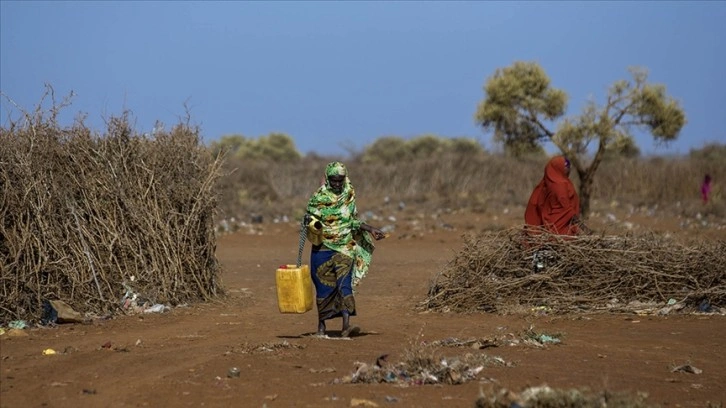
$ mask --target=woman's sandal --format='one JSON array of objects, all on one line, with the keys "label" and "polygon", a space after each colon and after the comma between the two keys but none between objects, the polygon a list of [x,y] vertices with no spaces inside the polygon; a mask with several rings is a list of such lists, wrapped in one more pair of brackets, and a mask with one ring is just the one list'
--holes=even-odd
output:
[{"label": "woman's sandal", "polygon": [[360,333],[360,328],[356,326],[349,326],[349,327],[341,332],[341,337],[352,337]]}]

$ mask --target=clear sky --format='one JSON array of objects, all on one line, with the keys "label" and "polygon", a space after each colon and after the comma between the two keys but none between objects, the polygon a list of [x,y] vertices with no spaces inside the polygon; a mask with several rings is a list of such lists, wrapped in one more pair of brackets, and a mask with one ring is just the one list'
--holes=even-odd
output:
[{"label": "clear sky", "polygon": [[[184,103],[190,106],[192,121],[200,126],[206,143],[230,133],[253,138],[279,131],[291,136],[302,153],[341,154],[364,147],[381,136],[411,137],[424,134],[452,137],[475,137],[491,150],[491,137],[476,126],[473,117],[478,103],[484,98],[483,84],[498,69],[519,60],[539,62],[551,77],[553,86],[566,90],[570,98],[568,114],[577,114],[590,96],[602,104],[609,84],[628,77],[629,65],[649,68],[651,82],[663,83],[686,110],[688,122],[678,141],[666,146],[656,147],[648,136],[638,135],[637,142],[645,154],[680,154],[710,142],[726,143],[726,1],[501,2],[485,1],[359,1],[246,1],[202,2],[180,1],[0,1],[0,90],[23,108],[32,109],[41,99],[45,82],[53,86],[57,95],[78,94],[62,119],[69,123],[79,111],[88,114],[87,126],[103,131],[104,118],[132,110],[137,131],[150,131],[157,120],[172,126],[185,114]],[[0,124],[6,127],[14,107],[3,97]]]}]

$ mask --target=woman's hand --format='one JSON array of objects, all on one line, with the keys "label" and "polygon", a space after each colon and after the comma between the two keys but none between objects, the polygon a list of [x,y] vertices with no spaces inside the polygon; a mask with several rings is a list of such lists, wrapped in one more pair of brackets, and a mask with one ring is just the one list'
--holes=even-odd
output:
[{"label": "woman's hand", "polygon": [[362,224],[361,229],[370,233],[371,233],[376,240],[380,240],[387,237],[388,235],[381,230],[379,229],[366,224]]},{"label": "woman's hand", "polygon": [[373,231],[371,231],[372,234],[376,240],[380,240],[385,238],[389,235],[378,229],[374,228]]}]

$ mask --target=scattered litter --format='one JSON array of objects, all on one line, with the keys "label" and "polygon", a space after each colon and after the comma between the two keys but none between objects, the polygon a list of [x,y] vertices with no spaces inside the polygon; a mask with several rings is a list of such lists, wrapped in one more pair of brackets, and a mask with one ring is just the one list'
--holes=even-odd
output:
[{"label": "scattered litter", "polygon": [[219,376],[216,376],[214,386],[223,389],[229,389],[231,388],[228,382],[228,378],[223,379]]},{"label": "scattered litter", "polygon": [[549,343],[561,343],[560,339],[545,334],[541,334],[537,339],[540,343],[544,344]]},{"label": "scattered litter", "polygon": [[537,307],[532,307],[531,310],[534,313],[540,315],[544,315],[551,311],[552,310],[550,307],[546,306],[535,306]]},{"label": "scattered litter", "polygon": [[714,310],[713,309],[711,305],[707,299],[705,299],[699,304],[698,309],[700,312],[709,313],[710,313]]},{"label": "scattered litter", "polygon": [[241,353],[246,354],[252,354],[273,352],[288,349],[303,349],[307,346],[304,345],[294,344],[284,340],[280,342],[269,342],[257,345],[250,345],[245,343],[242,347]]},{"label": "scattered litter", "polygon": [[239,368],[237,367],[233,367],[228,370],[227,378],[239,378],[241,373]]},{"label": "scattered litter", "polygon": [[340,340],[350,341],[354,340],[350,337],[331,337],[326,334],[322,335],[315,333],[316,334],[312,334],[308,335],[309,337],[317,339],[330,340]]},{"label": "scattered litter", "polygon": [[310,368],[309,371],[311,373],[331,373],[337,371],[333,368],[328,368],[318,369]]},{"label": "scattered litter", "polygon": [[162,304],[156,304],[147,308],[142,312],[146,313],[162,313],[167,310],[169,309],[169,307]]},{"label": "scattered litter", "polygon": [[406,360],[394,365],[386,361],[386,355],[378,357],[373,364],[357,362],[355,372],[333,381],[333,383],[394,383],[404,386],[430,384],[461,384],[476,378],[485,366],[506,365],[503,359],[486,355],[482,353],[468,353],[461,357],[435,359],[422,349],[409,353]]},{"label": "scattered litter", "polygon": [[696,374],[701,374],[702,370],[695,367],[689,364],[679,366],[675,367],[670,371],[675,372],[680,372]]},{"label": "scattered litter", "polygon": [[351,400],[350,406],[353,407],[377,407],[380,406],[376,403],[372,401],[363,399],[353,398]]},{"label": "scattered litter", "polygon": [[23,320],[17,320],[9,322],[8,327],[12,329],[17,329],[21,330],[27,328],[28,326],[27,322]]},{"label": "scattered litter", "polygon": [[[232,293],[239,294],[240,297],[246,298],[250,298],[254,296],[254,295],[253,291],[249,288],[241,288],[237,289],[230,289],[228,293]],[[256,266],[261,267],[259,264]]]},{"label": "scattered litter", "polygon": [[57,323],[57,312],[52,306],[48,300],[43,302],[41,318],[41,325],[53,325]]},{"label": "scattered litter", "polygon": [[477,338],[469,339],[460,339],[455,337],[451,337],[441,340],[436,340],[426,344],[430,346],[463,347],[469,347],[475,349],[483,349],[493,347],[498,347],[499,343],[496,339],[488,339],[484,338],[476,339]]},{"label": "scattered litter", "polygon": [[674,311],[680,310],[685,308],[685,303],[675,301],[674,299],[671,299],[667,302],[667,306],[658,310],[657,314],[662,315],[666,315]]},{"label": "scattered litter", "polygon": [[59,300],[47,300],[43,302],[43,307],[41,319],[41,325],[47,325],[69,323],[82,323],[86,320],[81,313],[77,312],[69,305],[63,301]]},{"label": "scattered litter", "polygon": [[544,346],[547,344],[556,344],[561,343],[560,336],[558,335],[552,335],[544,333],[538,333],[534,331],[534,327],[530,326],[523,334],[524,339],[524,343],[540,347]]},{"label": "scattered litter", "polygon": [[56,351],[50,348],[43,350],[42,354],[45,355],[53,355],[57,354]]},{"label": "scattered litter", "polygon": [[124,282],[122,284],[125,290],[125,293],[121,299],[121,304],[122,308],[125,312],[130,314],[143,313],[162,313],[170,309],[170,307],[166,305],[155,303],[148,299],[142,296],[131,288],[128,283]]}]

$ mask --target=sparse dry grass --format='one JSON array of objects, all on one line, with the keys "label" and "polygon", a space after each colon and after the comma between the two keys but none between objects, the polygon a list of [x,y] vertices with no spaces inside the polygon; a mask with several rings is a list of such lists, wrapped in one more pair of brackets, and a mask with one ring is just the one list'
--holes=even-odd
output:
[{"label": "sparse dry grass", "polygon": [[[530,158],[519,161],[496,155],[464,155],[448,154],[433,158],[388,165],[365,164],[356,159],[343,159],[349,169],[351,180],[356,188],[360,208],[374,210],[381,205],[387,196],[393,203],[402,202],[433,211],[439,208],[468,209],[477,212],[496,210],[516,204],[524,205],[542,176],[546,158],[538,159]],[[607,203],[613,201],[638,207],[655,207],[675,214],[684,212],[708,214],[720,218],[726,217],[726,199],[720,186],[726,178],[726,160],[701,160],[685,157],[668,158],[616,159],[602,163],[595,177],[593,199]],[[311,156],[295,162],[274,163],[228,159],[225,164],[227,175],[220,180],[220,217],[249,221],[250,214],[262,214],[267,219],[283,215],[299,217],[311,193],[320,185],[325,165],[329,161],[341,158]],[[699,189],[702,178],[707,171],[714,177],[713,201],[707,206],[701,205]],[[573,183],[578,184],[577,175],[572,173]]]}]

